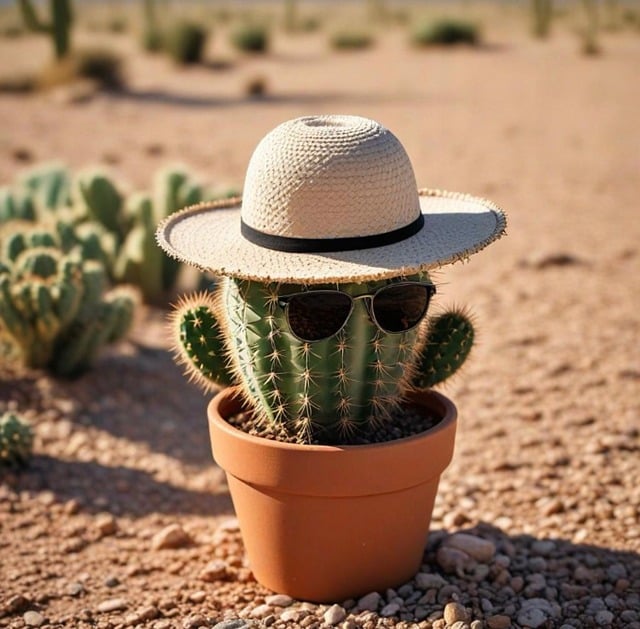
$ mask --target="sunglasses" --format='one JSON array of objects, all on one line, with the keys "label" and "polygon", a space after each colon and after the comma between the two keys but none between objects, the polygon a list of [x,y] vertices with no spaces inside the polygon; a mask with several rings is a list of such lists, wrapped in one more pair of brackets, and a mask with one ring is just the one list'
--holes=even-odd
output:
[{"label": "sunglasses", "polygon": [[355,296],[336,290],[314,290],[279,296],[278,303],[284,310],[288,325],[294,337],[303,342],[315,342],[327,339],[339,333],[346,324],[355,306],[356,300],[364,300],[370,319],[382,331],[388,333],[402,333],[410,330],[418,325],[426,313],[432,296],[436,293],[436,287],[430,283],[408,282],[385,285],[374,292]]}]

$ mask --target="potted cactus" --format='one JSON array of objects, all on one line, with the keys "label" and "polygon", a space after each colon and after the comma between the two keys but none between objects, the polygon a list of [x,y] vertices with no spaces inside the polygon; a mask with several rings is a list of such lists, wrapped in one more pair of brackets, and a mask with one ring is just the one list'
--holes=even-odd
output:
[{"label": "potted cactus", "polygon": [[187,374],[208,388],[223,387],[208,406],[213,457],[225,469],[253,573],[267,588],[317,602],[339,600],[400,584],[419,569],[440,475],[452,459],[457,413],[452,402],[431,388],[457,371],[469,354],[473,341],[473,325],[464,311],[452,311],[430,316],[430,303],[437,292],[428,271],[471,255],[502,235],[506,217],[493,203],[463,195],[417,189],[411,164],[397,137],[376,122],[354,116],[303,117],[280,125],[258,144],[248,167],[243,198],[191,207],[166,219],[158,228],[158,241],[167,253],[222,277],[215,290],[182,299],[172,314],[178,360],[186,365]]}]

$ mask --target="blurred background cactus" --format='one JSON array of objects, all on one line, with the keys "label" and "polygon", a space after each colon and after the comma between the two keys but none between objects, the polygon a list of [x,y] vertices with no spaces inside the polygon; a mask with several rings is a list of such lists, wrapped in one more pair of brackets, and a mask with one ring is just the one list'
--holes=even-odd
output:
[{"label": "blurred background cactus", "polygon": [[28,461],[32,453],[33,443],[33,434],[30,426],[17,415],[13,413],[6,412],[0,416],[0,465],[4,465],[14,467],[25,465]]},{"label": "blurred background cactus", "polygon": [[66,376],[76,375],[89,367],[103,346],[124,338],[132,322],[136,299],[131,289],[124,286],[109,290],[107,273],[100,261],[83,258],[83,247],[76,246],[66,253],[57,234],[40,228],[4,233],[0,241],[2,252],[0,259],[0,328],[3,334],[3,359],[30,367],[46,368],[59,375]]},{"label": "blurred background cactus", "polygon": [[84,258],[102,262],[112,283],[134,284],[138,287],[145,302],[161,305],[168,301],[182,278],[183,264],[162,255],[155,243],[155,230],[158,223],[168,215],[180,209],[214,197],[216,193],[200,185],[183,167],[169,167],[159,170],[154,177],[151,191],[127,194],[124,187],[103,169],[87,169],[74,176],[60,164],[45,165],[34,168],[21,175],[15,185],[0,187],[0,225],[13,221],[36,223],[56,234],[56,242],[67,254],[73,246],[81,246]]},{"label": "blurred background cactus", "polygon": [[182,65],[199,63],[202,59],[209,33],[205,27],[195,21],[185,20],[180,20],[171,24],[171,25],[163,35],[163,45],[170,58],[175,62]]},{"label": "blurred background cactus", "polygon": [[552,0],[531,0],[531,6],[533,27],[532,31],[535,37],[543,39],[549,36],[553,12]]},{"label": "blurred background cactus", "polygon": [[[347,443],[352,439],[370,437],[381,424],[386,423],[408,390],[434,386],[452,376],[466,360],[473,344],[474,330],[470,317],[459,311],[443,313],[420,326],[399,334],[384,333],[370,321],[363,307],[358,305],[340,332],[330,338],[309,344],[296,338],[289,331],[284,310],[279,303],[279,296],[304,290],[302,286],[269,284],[224,278],[215,293],[201,293],[182,300],[174,309],[172,318],[177,361],[185,366],[187,375],[205,388],[239,384],[260,425],[270,425],[298,442]],[[361,284],[340,284],[340,290],[353,295],[374,291],[388,282],[380,281]],[[407,278],[410,282],[428,280],[423,274]]]},{"label": "blurred background cactus", "polygon": [[52,39],[56,59],[62,59],[69,54],[71,47],[71,29],[73,22],[73,13],[71,0],[48,0],[49,12],[49,21],[46,21],[39,16],[31,0],[18,0],[19,5],[25,25],[31,31],[48,34]]}]

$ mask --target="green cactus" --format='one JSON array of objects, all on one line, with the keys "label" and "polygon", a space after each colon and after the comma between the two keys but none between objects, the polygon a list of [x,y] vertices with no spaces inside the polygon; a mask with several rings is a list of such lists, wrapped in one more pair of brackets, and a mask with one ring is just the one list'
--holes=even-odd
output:
[{"label": "green cactus", "polygon": [[32,452],[33,442],[33,434],[30,426],[20,419],[18,415],[7,412],[0,416],[0,464],[15,467],[26,464]]},{"label": "green cactus", "polygon": [[77,374],[89,366],[102,346],[123,337],[132,319],[135,300],[130,291],[124,287],[107,292],[108,277],[101,262],[82,259],[82,250],[79,246],[67,254],[55,246],[26,246],[34,235],[18,233],[10,237],[11,251],[0,267],[0,329],[3,334],[4,360],[18,360],[27,366],[49,368],[56,374],[65,376]]},{"label": "green cactus", "polygon": [[[386,334],[372,323],[363,304],[358,303],[343,329],[331,338],[312,343],[297,340],[289,331],[278,296],[303,290],[302,286],[270,284],[225,278],[221,283],[216,296],[201,294],[181,301],[173,311],[173,327],[178,362],[184,363],[193,379],[208,388],[238,383],[261,421],[279,425],[301,442],[318,441],[330,443],[342,442],[355,435],[365,435],[390,416],[391,411],[399,405],[407,391],[434,385],[452,374],[466,359],[473,340],[473,327],[467,316],[457,311],[437,317],[426,338],[424,325],[400,334]],[[339,289],[352,295],[374,291],[388,283],[384,280],[362,284],[342,284]],[[426,273],[406,278],[411,281],[426,281]],[[442,358],[437,350],[439,343],[444,343],[441,353],[447,358]],[[318,285],[313,288],[336,288]]]},{"label": "green cactus", "polygon": [[79,174],[74,181],[74,200],[82,215],[98,223],[121,240],[124,227],[122,223],[122,212],[124,201],[123,197],[109,177],[100,171],[91,170]]},{"label": "green cactus", "polygon": [[114,269],[114,277],[119,282],[133,283],[140,288],[146,302],[159,303],[176,284],[181,267],[180,262],[162,254],[156,244],[155,231],[158,223],[173,212],[203,200],[204,195],[202,187],[193,181],[185,170],[172,168],[159,171],[154,178],[153,195],[138,194],[131,197],[127,205],[126,210],[130,227],[122,244]]},{"label": "green cactus", "polygon": [[35,208],[32,198],[24,191],[14,191],[7,187],[2,187],[0,190],[0,224],[12,220],[24,220],[31,221],[35,220]]},{"label": "green cactus", "polygon": [[68,55],[70,51],[70,41],[71,29],[73,21],[73,13],[71,0],[49,0],[50,14],[50,20],[48,23],[44,21],[39,17],[35,8],[30,0],[18,0],[19,5],[25,25],[29,30],[40,33],[45,33],[51,36],[54,47],[55,55],[57,59],[62,59]]},{"label": "green cactus", "polygon": [[71,180],[69,172],[64,166],[55,163],[41,165],[27,171],[19,179],[19,186],[32,199],[36,212],[45,213],[50,210],[57,210],[63,207],[68,207],[70,202]]},{"label": "green cactus", "polygon": [[[20,231],[45,230],[54,235],[55,245],[67,253],[74,247],[81,246],[83,259],[100,261],[106,267],[112,282],[134,284],[139,288],[144,300],[149,303],[163,303],[179,281],[183,265],[178,261],[162,254],[155,242],[155,231],[159,222],[171,213],[204,200],[209,196],[184,168],[166,168],[155,174],[151,193],[135,193],[127,197],[116,181],[102,169],[88,169],[72,177],[66,168],[57,164],[45,164],[29,170],[22,175],[15,186],[0,188],[0,257],[14,246],[25,247],[19,237],[15,242],[7,235]],[[39,246],[43,244],[29,241],[28,246]]]}]

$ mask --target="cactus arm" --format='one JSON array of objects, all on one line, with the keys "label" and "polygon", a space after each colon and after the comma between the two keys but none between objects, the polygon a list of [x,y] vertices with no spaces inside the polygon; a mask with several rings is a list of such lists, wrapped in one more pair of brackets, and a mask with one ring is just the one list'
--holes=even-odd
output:
[{"label": "cactus arm", "polygon": [[216,296],[210,292],[201,292],[194,295],[182,298],[174,308],[170,317],[176,362],[183,365],[187,376],[206,390],[236,384],[225,357],[225,349],[221,327],[218,316],[219,308]]},{"label": "cactus arm", "polygon": [[467,313],[461,310],[453,310],[443,313],[431,319],[428,323],[428,327],[426,341],[421,353],[412,382],[412,386],[418,389],[429,388],[441,383],[458,371],[467,358],[472,348],[475,335],[472,319]]}]

